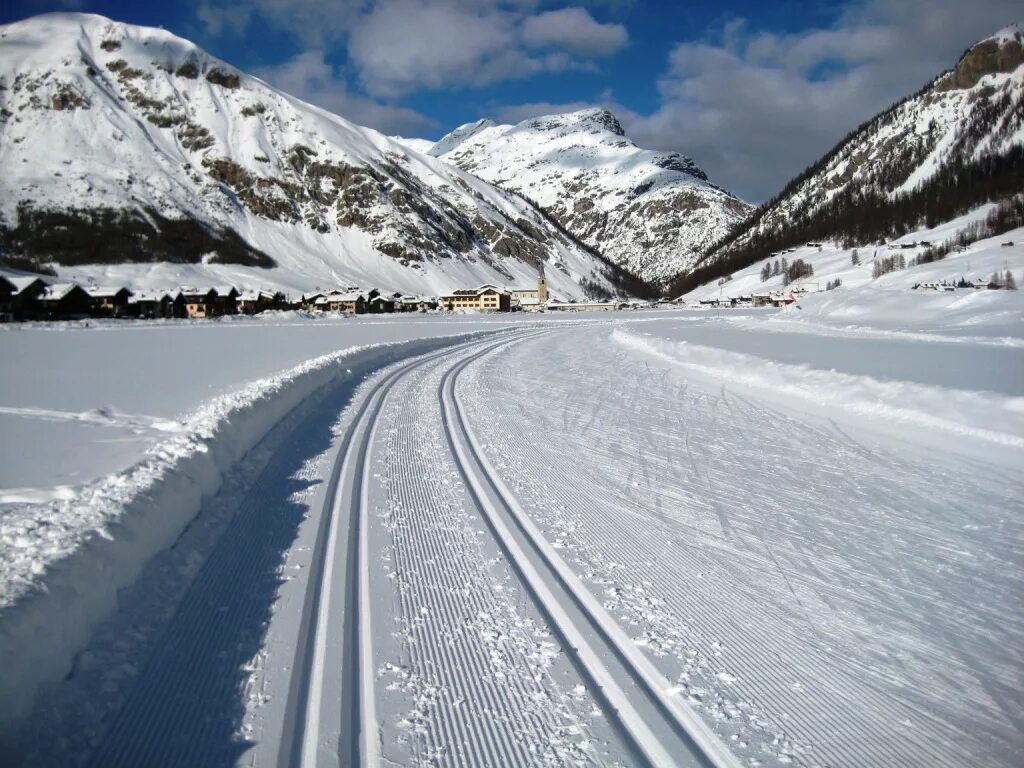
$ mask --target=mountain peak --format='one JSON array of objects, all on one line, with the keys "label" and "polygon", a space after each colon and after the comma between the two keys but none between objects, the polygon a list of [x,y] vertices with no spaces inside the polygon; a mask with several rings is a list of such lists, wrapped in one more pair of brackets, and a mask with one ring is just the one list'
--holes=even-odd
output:
[{"label": "mountain peak", "polygon": [[576,131],[603,132],[608,132],[620,137],[625,137],[625,131],[615,115],[605,108],[589,108],[575,112],[547,115],[525,120],[517,125],[534,130],[556,132]]},{"label": "mountain peak", "polygon": [[486,129],[498,126],[494,121],[486,118],[469,123],[463,124],[439,140],[429,149],[428,154],[438,157],[453,150],[466,141]]},{"label": "mountain peak", "polygon": [[[549,263],[553,288],[566,298],[614,288],[612,281],[626,278],[570,239],[523,200],[461,170],[272,88],[165,30],[131,25],[87,14],[47,14],[0,28],[0,251],[105,283],[112,273],[135,288],[226,282],[300,290],[341,284],[374,285],[418,293],[442,291],[464,282],[517,283]],[[463,128],[467,134],[489,129],[494,122],[484,120]]]},{"label": "mountain peak", "polygon": [[640,148],[628,138],[614,113],[599,107],[527,119],[517,124],[477,128],[478,123],[460,127],[430,151],[479,177],[525,196],[582,241],[649,281],[656,281],[690,266],[702,249],[721,237],[749,211],[749,206],[708,182],[706,174],[689,158],[677,152],[657,152]]}]

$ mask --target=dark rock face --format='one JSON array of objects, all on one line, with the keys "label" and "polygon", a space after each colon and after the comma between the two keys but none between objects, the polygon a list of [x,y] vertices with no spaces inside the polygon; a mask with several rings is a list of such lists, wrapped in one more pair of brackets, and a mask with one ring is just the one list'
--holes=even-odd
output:
[{"label": "dark rock face", "polygon": [[196,65],[192,62],[185,62],[176,69],[174,73],[176,76],[188,79],[195,79],[198,77],[199,71]]},{"label": "dark rock face", "polygon": [[236,89],[240,87],[240,79],[238,75],[219,68],[213,68],[206,75],[206,80],[210,83],[231,89]]},{"label": "dark rock face", "polygon": [[40,263],[52,262],[63,265],[168,262],[173,263],[198,263],[211,253],[216,253],[211,262],[266,268],[276,266],[271,257],[246,243],[235,231],[228,229],[212,229],[191,218],[169,219],[152,209],[137,211],[106,208],[47,210],[23,204],[18,207],[18,222],[13,227],[0,220],[0,247],[6,253]]},{"label": "dark rock face", "polygon": [[699,168],[691,158],[673,152],[660,156],[654,160],[655,165],[664,169],[677,171],[687,174],[703,181],[707,181],[708,178],[705,172]]},{"label": "dark rock face", "polygon": [[995,40],[987,40],[974,46],[965,54],[957,65],[936,87],[936,91],[942,92],[951,90],[972,88],[986,75],[1011,72],[1024,62],[1024,48],[1018,32],[1018,38],[1001,44]]}]

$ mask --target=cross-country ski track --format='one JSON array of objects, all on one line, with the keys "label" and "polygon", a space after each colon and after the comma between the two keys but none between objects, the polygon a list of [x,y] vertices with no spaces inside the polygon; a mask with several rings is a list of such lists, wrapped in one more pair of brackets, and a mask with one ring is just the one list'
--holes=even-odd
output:
[{"label": "cross-country ski track", "polygon": [[[496,331],[400,360],[355,381],[340,379],[302,405],[259,444],[259,463],[206,505],[177,548],[208,530],[212,542],[202,556],[168,553],[125,595],[122,613],[100,628],[73,676],[87,684],[91,656],[124,671],[102,701],[77,712],[73,692],[42,699],[28,737],[25,765],[152,766],[372,766],[637,765],[668,766],[960,764],[989,750],[982,762],[999,766],[1021,743],[1015,708],[1020,619],[997,618],[992,604],[945,588],[991,578],[989,593],[1005,595],[1013,572],[974,573],[959,531],[941,512],[974,504],[980,525],[1013,503],[1015,486],[998,489],[976,464],[958,471],[868,449],[837,422],[804,421],[741,388],[731,391],[644,354],[630,334],[584,323]],[[832,512],[831,487],[864,504],[870,522]],[[899,575],[871,557],[871,525],[887,526],[885,544]],[[986,544],[986,558],[1011,561],[1015,529]],[[770,485],[779,470],[802,479],[780,490],[781,512]],[[929,505],[926,489],[940,478],[947,492],[945,507]],[[153,592],[167,596],[163,617],[147,614]],[[50,741],[42,734],[69,722],[66,738]]]}]

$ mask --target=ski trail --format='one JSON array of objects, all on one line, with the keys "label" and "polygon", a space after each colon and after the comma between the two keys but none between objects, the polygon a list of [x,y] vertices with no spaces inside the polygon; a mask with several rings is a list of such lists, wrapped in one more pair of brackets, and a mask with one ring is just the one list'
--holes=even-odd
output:
[{"label": "ski trail", "polygon": [[[456,383],[459,373],[472,361],[468,360],[451,369],[442,382],[440,398],[451,447],[458,458],[463,477],[473,490],[477,504],[537,600],[574,654],[594,686],[600,691],[638,751],[653,765],[684,765],[739,766],[738,762],[712,731],[684,705],[666,693],[671,687],[637,650],[615,622],[580,584],[575,576],[536,528],[483,456],[479,442],[464,420]],[[633,686],[641,687],[655,705],[654,710],[666,717],[668,728],[662,722],[660,730],[649,725],[651,708],[637,709],[637,695],[627,696],[617,681],[624,676]],[[574,602],[580,609],[588,624],[586,632],[565,609],[566,602]],[[515,536],[506,521],[506,516],[517,526],[536,553],[532,557]],[[611,656],[622,662],[617,676],[608,670],[605,659]],[[558,598],[547,585],[557,582],[566,593]],[[607,644],[603,654],[595,650],[595,641]],[[547,568],[542,571],[534,562],[539,558]],[[505,508],[505,515],[495,506],[495,500]],[[667,732],[677,737],[665,742]],[[680,741],[686,750],[680,753]]]},{"label": "ski trail", "polygon": [[[519,377],[498,380],[486,365],[468,367],[463,388],[468,419],[484,436],[484,452],[546,536],[661,670],[736,743],[799,763],[957,765],[980,753],[1002,766],[1021,738],[1001,702],[1012,701],[1015,659],[1024,627],[994,596],[1014,594],[1014,568],[974,570],[985,561],[1012,564],[1019,534],[1008,517],[1005,537],[991,534],[1017,486],[976,464],[952,472],[848,443],[836,430],[795,419],[729,391],[721,404],[721,386],[674,374],[666,385],[587,338],[557,342],[551,337],[526,342],[507,354]],[[533,408],[525,425],[506,418],[503,403],[526,400],[542,381],[546,399],[560,408]],[[644,394],[593,413],[593,397],[603,386]],[[728,502],[734,541],[724,538],[714,508],[715,501]],[[639,492],[622,493],[632,483],[641,455],[651,483]],[[561,362],[538,378],[526,361],[553,357],[558,350]],[[594,414],[597,418],[585,433],[561,429]],[[938,574],[957,599],[927,588]],[[968,640],[966,655],[938,631]],[[580,381],[600,385],[582,397]],[[980,572],[990,589],[970,583]],[[958,600],[966,589],[977,596],[971,601]],[[912,568],[894,579],[901,562]],[[680,464],[689,449],[692,465]],[[907,596],[894,604],[887,594]]]}]

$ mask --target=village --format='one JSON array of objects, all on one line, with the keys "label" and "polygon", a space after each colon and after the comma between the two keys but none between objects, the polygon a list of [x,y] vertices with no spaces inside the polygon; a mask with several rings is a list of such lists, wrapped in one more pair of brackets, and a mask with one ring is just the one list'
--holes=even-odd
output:
[{"label": "village", "polygon": [[307,292],[294,299],[280,291],[259,289],[240,290],[232,285],[201,287],[177,287],[165,290],[134,290],[122,285],[84,285],[38,275],[0,274],[0,321],[40,321],[112,318],[160,319],[165,318],[200,319],[239,315],[253,315],[268,311],[298,310],[313,313],[352,315],[421,312],[455,313],[476,312],[589,312],[651,307],[650,302],[617,300],[580,302],[564,301],[549,297],[545,275],[541,272],[535,286],[508,288],[490,284],[469,288],[461,288],[436,296],[414,295],[348,286],[329,290]]}]

